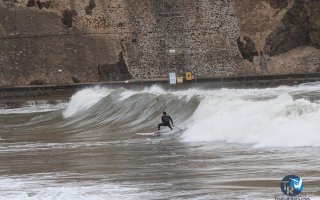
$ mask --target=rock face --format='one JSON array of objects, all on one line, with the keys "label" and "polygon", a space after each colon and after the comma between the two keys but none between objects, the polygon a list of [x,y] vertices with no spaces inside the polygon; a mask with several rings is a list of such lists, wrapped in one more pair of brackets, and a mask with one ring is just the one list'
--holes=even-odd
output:
[{"label": "rock face", "polygon": [[[319,23],[320,17],[319,9],[314,9],[317,7],[308,6],[303,5],[305,1],[299,0],[288,10],[277,27],[270,33],[266,40],[266,44],[268,49],[268,54],[272,56],[281,54],[289,51],[297,47],[302,46],[312,45],[317,46],[319,45],[317,40],[319,37],[319,26],[316,24]],[[318,34],[316,33],[318,30]]]},{"label": "rock face", "polygon": [[[254,1],[244,0],[242,1],[235,1],[236,5],[236,13],[240,20],[240,38],[246,38],[246,48],[243,48],[240,42],[239,49],[243,57],[252,63],[246,63],[254,68],[251,72],[256,72],[253,74],[275,74],[298,73],[310,73],[319,71],[320,65],[319,43],[320,31],[320,1],[316,0],[262,0]],[[250,55],[251,52],[255,59],[247,59],[245,55]],[[255,49],[258,53],[258,55],[255,54]]]},{"label": "rock face", "polygon": [[119,61],[115,64],[102,64],[98,66],[99,81],[109,81],[128,80],[132,78],[132,75],[129,73],[128,68],[124,59],[123,56],[122,51],[119,56]]},{"label": "rock face", "polygon": [[64,84],[68,83],[113,80],[126,80],[132,78],[157,78],[167,76],[168,72],[172,72],[182,69],[186,71],[191,71],[198,77],[220,77],[244,75],[282,74],[295,73],[311,73],[320,71],[320,0],[197,0],[147,0],[141,1],[131,0],[0,0],[0,86],[38,84]]}]

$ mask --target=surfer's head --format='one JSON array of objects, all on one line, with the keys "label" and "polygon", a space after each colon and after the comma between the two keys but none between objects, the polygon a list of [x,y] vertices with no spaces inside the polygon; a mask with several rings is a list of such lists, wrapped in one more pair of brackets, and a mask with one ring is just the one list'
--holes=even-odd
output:
[{"label": "surfer's head", "polygon": [[163,111],[163,115],[166,115],[168,113],[164,112]]}]

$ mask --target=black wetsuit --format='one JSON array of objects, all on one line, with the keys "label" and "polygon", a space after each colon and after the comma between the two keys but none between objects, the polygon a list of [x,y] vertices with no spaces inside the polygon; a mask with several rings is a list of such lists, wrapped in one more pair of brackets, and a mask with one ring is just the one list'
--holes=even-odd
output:
[{"label": "black wetsuit", "polygon": [[172,119],[169,115],[165,115],[160,119],[162,119],[162,123],[159,123],[158,126],[158,130],[160,130],[160,127],[163,126],[168,126],[172,131],[172,128],[170,124],[170,120],[173,125],[173,120]]}]

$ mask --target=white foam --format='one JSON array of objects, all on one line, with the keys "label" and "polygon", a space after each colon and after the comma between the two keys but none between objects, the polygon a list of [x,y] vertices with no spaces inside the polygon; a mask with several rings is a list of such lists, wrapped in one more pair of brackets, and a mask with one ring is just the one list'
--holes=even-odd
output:
[{"label": "white foam", "polygon": [[161,87],[158,85],[152,85],[151,87],[147,87],[141,92],[144,93],[149,93],[157,95],[165,94],[168,92],[166,91]]},{"label": "white foam", "polygon": [[197,95],[205,97],[212,96],[224,97],[227,96],[235,98],[239,98],[256,97],[258,98],[278,96],[284,94],[295,94],[311,92],[314,93],[320,93],[320,82],[313,82],[315,83],[303,84],[296,86],[280,86],[276,88],[266,88],[260,89],[256,88],[250,89],[228,89],[224,88],[220,89],[212,89],[208,90],[204,89],[193,88],[183,91],[174,91],[170,93],[172,93],[179,96],[192,96]]},{"label": "white foam", "polygon": [[129,98],[130,97],[134,95],[140,93],[137,91],[130,90],[127,90],[123,91],[120,95],[120,96],[119,100],[122,101]]},{"label": "white foam", "polygon": [[[235,195],[241,199],[269,199],[265,197],[266,189],[248,190],[245,187],[234,190],[222,190],[219,192],[211,192],[207,194],[200,190],[189,190],[184,187],[183,190],[179,189],[172,189],[172,183],[163,183],[158,181],[154,183],[125,182],[117,183],[108,182],[108,178],[103,178],[99,175],[89,174],[81,174],[60,172],[60,173],[29,174],[27,175],[0,177],[0,189],[1,191],[0,200],[55,200],[59,199],[68,200],[87,200],[92,199],[96,200],[115,199],[127,200],[146,199],[219,199],[232,199]],[[311,199],[319,200],[319,196],[310,196]],[[170,190],[166,189],[158,189],[159,185],[165,188],[170,188]],[[277,188],[271,188],[270,192]],[[93,181],[96,177],[98,181]]]},{"label": "white foam", "polygon": [[88,109],[93,106],[97,103],[103,98],[110,94],[112,90],[105,88],[96,87],[94,88],[90,88],[84,89],[78,92],[72,96],[67,108],[66,109],[63,113],[63,116],[66,118],[70,117],[76,114],[77,113],[82,112]]},{"label": "white foam", "polygon": [[124,90],[120,95],[120,96],[119,100],[122,101],[134,95],[143,93],[147,93],[156,95],[167,94],[168,92],[164,90],[164,89],[157,85],[152,85],[154,86],[144,88],[144,89],[140,91],[136,90]]},{"label": "white foam", "polygon": [[68,200],[75,199],[81,200],[94,199],[100,200],[109,199],[133,199],[134,194],[138,191],[138,189],[129,187],[119,186],[111,183],[103,182],[75,182],[65,183],[61,181],[65,178],[63,176],[46,174],[42,175],[40,174],[32,177],[15,178],[17,177],[9,178],[0,178],[1,191],[0,200],[6,200],[11,199],[20,200],[47,200],[64,199]]},{"label": "white foam", "polygon": [[[241,98],[253,93],[249,90],[230,90],[240,94],[234,95],[228,95],[229,91],[219,91],[215,96],[206,95],[204,99],[200,104],[193,116],[193,122],[189,129],[184,133],[183,138],[185,142],[221,141],[243,143],[251,143],[258,147],[272,146],[283,147],[314,146],[320,146],[320,125],[319,121],[320,115],[320,105],[304,99],[293,100],[291,96],[286,93],[273,99],[260,100],[260,101]],[[264,93],[261,89],[258,93]],[[275,94],[279,88],[274,90]]]},{"label": "white foam", "polygon": [[9,108],[11,109],[5,108],[0,108],[0,114],[19,114],[34,113],[43,112],[47,112],[51,111],[64,109],[67,105],[67,103],[50,104],[44,101],[43,103],[31,103],[29,102],[24,106],[20,108]]}]

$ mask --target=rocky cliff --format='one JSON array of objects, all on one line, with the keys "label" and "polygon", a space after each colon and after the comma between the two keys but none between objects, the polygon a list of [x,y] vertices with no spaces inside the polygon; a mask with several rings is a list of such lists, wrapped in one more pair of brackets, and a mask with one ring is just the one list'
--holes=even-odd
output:
[{"label": "rocky cliff", "polygon": [[80,82],[88,82],[137,78],[157,78],[166,76],[169,71],[192,71],[197,77],[224,77],[228,76],[301,73],[320,72],[320,0],[314,0],[149,0],[0,0],[0,85],[61,84]]}]

